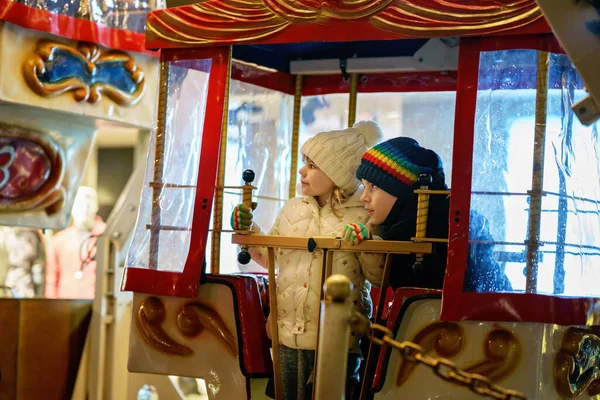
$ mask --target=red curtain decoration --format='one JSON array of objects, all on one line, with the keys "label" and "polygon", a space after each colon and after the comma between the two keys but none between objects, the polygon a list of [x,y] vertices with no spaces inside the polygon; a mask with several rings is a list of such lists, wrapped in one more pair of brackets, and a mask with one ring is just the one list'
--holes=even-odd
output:
[{"label": "red curtain decoration", "polygon": [[415,0],[411,1],[365,0],[346,2],[339,0],[330,1],[304,0],[300,1],[284,0],[209,0],[201,3],[154,11],[149,16],[147,22],[147,48],[194,47],[213,44],[271,43],[327,41],[378,40],[421,37],[425,38],[474,35],[485,35],[511,32],[511,34],[546,33],[550,32],[535,1],[483,0]]}]

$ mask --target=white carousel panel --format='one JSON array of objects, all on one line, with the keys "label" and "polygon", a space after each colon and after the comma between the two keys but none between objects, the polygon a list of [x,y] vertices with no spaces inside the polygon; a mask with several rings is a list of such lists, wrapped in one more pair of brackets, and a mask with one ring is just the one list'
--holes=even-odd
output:
[{"label": "white carousel panel", "polygon": [[[8,102],[70,113],[97,119],[104,119],[149,129],[155,118],[155,111],[159,62],[158,58],[139,53],[115,53],[107,56],[106,52],[111,50],[90,44],[84,44],[36,31],[22,28],[0,20],[0,100]],[[81,80],[71,79],[70,84],[66,84],[65,76],[73,78],[73,69],[67,76],[64,68],[58,73],[42,75],[41,70],[43,62],[51,51],[62,56],[56,58],[57,71],[64,66],[65,57],[71,57],[70,61],[78,63],[77,72],[80,76],[85,76],[86,84]],[[115,79],[115,70],[115,62],[120,62],[123,69],[122,74]],[[97,83],[98,79],[104,83],[108,78],[111,83],[110,87]],[[95,68],[95,81],[90,79],[90,71]],[[36,86],[38,91],[47,94],[41,95],[31,88]],[[57,45],[63,47],[56,53]],[[46,95],[56,91],[52,97]],[[74,90],[66,89],[70,85]]]},{"label": "white carousel panel", "polygon": [[[209,399],[243,399],[247,397],[246,380],[241,371],[238,356],[238,343],[233,295],[227,286],[220,284],[204,284],[195,300],[171,297],[155,297],[143,294],[134,293],[132,331],[130,337],[129,371],[200,378],[205,380]],[[158,312],[163,304],[165,312]],[[199,331],[196,336],[190,335]]]},{"label": "white carousel panel", "polygon": [[597,1],[585,1],[559,2],[551,0],[536,0],[553,31],[584,81],[590,96],[572,106],[581,123],[588,126],[600,118],[600,78],[597,70],[600,65],[598,54],[600,50],[600,8]]},{"label": "white carousel panel", "polygon": [[[563,398],[556,393],[553,378],[553,368],[556,352],[567,328],[534,323],[467,322],[440,324],[439,319],[441,300],[434,299],[418,300],[410,306],[403,317],[396,337],[397,341],[414,341],[426,348],[438,347],[428,352],[431,357],[445,357],[456,363],[461,368],[484,375],[503,387],[521,392],[530,400]],[[415,399],[476,400],[482,397],[471,392],[467,388],[444,381],[436,376],[432,370],[425,366],[419,365],[412,369],[409,363],[402,364],[398,351],[393,351],[389,360],[385,382],[381,391],[374,396],[378,400],[404,398]],[[580,399],[590,398],[584,395]]]},{"label": "white carousel panel", "polygon": [[2,162],[0,169],[0,225],[21,226],[59,230],[65,228],[68,224],[73,203],[95,138],[96,128],[93,119],[43,109],[4,103],[0,103],[0,154]]}]

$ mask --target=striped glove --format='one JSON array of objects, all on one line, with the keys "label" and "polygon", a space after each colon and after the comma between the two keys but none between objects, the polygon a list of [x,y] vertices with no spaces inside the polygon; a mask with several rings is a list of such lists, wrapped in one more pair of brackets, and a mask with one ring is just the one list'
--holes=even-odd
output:
[{"label": "striped glove", "polygon": [[342,239],[351,245],[356,245],[362,243],[364,240],[368,240],[372,239],[372,235],[368,228],[364,224],[358,223],[349,223],[344,226],[342,233]]},{"label": "striped glove", "polygon": [[251,208],[243,204],[237,205],[232,212],[230,222],[232,229],[237,230],[248,230],[252,227],[253,217],[253,211],[257,208],[257,203],[253,202]]}]

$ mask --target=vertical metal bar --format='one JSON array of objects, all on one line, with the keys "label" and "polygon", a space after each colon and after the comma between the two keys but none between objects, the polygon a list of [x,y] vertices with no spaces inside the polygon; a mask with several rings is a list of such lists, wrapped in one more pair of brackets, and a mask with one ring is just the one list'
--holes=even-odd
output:
[{"label": "vertical metal bar", "polygon": [[296,184],[297,180],[298,158],[299,137],[301,109],[302,89],[302,81],[303,83],[302,75],[296,75],[295,82],[295,89],[293,111],[293,125],[291,143],[291,168],[290,175],[289,198],[293,198],[296,197]]},{"label": "vertical metal bar", "polygon": [[217,182],[215,190],[215,195],[213,209],[213,225],[211,247],[211,261],[210,268],[211,274],[218,274],[220,271],[220,259],[221,237],[224,197],[223,195],[225,179],[227,139],[229,100],[229,91],[231,75],[231,47],[229,47],[229,52],[227,64],[227,73],[225,85],[224,96],[223,112],[219,158],[217,173]]},{"label": "vertical metal bar", "polygon": [[274,374],[275,398],[277,400],[282,400],[283,398],[280,364],[279,345],[278,324],[277,317],[278,313],[277,302],[277,285],[275,275],[275,262],[274,247],[268,247],[268,265],[267,263],[268,273],[269,289],[271,322],[270,327],[272,342],[273,370]]},{"label": "vertical metal bar", "polygon": [[532,186],[530,196],[530,203],[527,248],[526,285],[526,293],[535,293],[537,290],[537,284],[539,253],[539,242],[541,223],[541,213],[543,190],[543,180],[545,149],[547,104],[548,78],[549,53],[544,51],[538,51],[537,75],[536,110],[532,178]]},{"label": "vertical metal bar", "polygon": [[162,61],[160,67],[160,76],[156,133],[155,148],[154,171],[153,176],[151,220],[149,260],[149,269],[158,269],[158,260],[160,235],[161,217],[161,211],[160,202],[161,198],[164,169],[164,160],[166,137],[166,117],[169,89],[169,82],[170,62]]},{"label": "vertical metal bar", "polygon": [[[361,382],[360,400],[367,400],[372,398],[371,387],[375,371],[377,366],[377,362],[381,348],[373,342],[371,340],[369,347],[365,370]],[[393,258],[392,254],[386,254],[384,269],[378,302],[374,318],[376,324],[382,324],[383,309],[387,306],[385,303],[386,296],[389,285],[389,278],[391,271],[391,266]]]},{"label": "vertical metal bar", "polygon": [[441,320],[460,320],[468,306],[459,300],[462,294],[469,251],[469,221],[471,204],[473,173],[472,169],[476,120],[476,110],[479,74],[481,38],[462,37],[460,41],[456,98],[455,105],[453,149],[452,154],[452,184],[450,202],[449,234],[448,253],[446,273],[452,275],[454,279],[445,280],[444,285],[448,298],[452,297],[453,301],[445,302],[441,311]]},{"label": "vertical metal bar", "polygon": [[351,296],[353,292],[353,285],[345,275],[335,274],[326,279],[324,286],[324,298],[321,302],[320,315],[321,315],[318,332],[318,352],[316,356],[318,360],[318,377],[315,373],[315,400],[345,399],[345,391],[350,330],[349,321],[352,310]]},{"label": "vertical metal bar", "polygon": [[[324,283],[327,277],[331,274],[333,262],[333,251],[329,251],[327,248],[322,249],[323,253],[321,275],[321,279],[319,283],[320,289],[320,301],[324,300]],[[316,380],[316,378],[318,371],[318,361],[319,343],[318,340],[315,349],[315,355],[313,371],[313,376]],[[317,326],[321,327],[320,326],[321,322],[321,314],[319,313],[318,317]],[[313,399],[316,395],[316,384],[313,384]]]},{"label": "vertical metal bar", "polygon": [[[418,198],[417,213],[415,239],[414,237],[413,240],[418,242],[427,236],[427,228],[429,205],[429,194],[423,193],[418,193]],[[432,180],[431,175],[423,174],[418,177],[420,184],[420,190],[427,190]],[[422,268],[422,264],[424,259],[424,253],[416,253],[416,260],[413,268]]]},{"label": "vertical metal bar", "polygon": [[[329,251],[327,254],[325,261],[325,273],[324,277],[322,281],[323,282],[329,277],[332,275],[333,265],[333,253]],[[321,300],[323,297],[323,292],[321,295]]]},{"label": "vertical metal bar", "polygon": [[351,73],[350,76],[350,88],[349,99],[348,122],[349,127],[353,126],[356,121],[357,99],[357,95],[358,79],[359,77],[357,73]]},{"label": "vertical metal bar", "polygon": [[[566,175],[562,167],[558,165],[559,189],[560,196],[558,200],[558,213],[555,266],[553,277],[553,290],[555,294],[564,293],[565,279],[565,270],[564,266],[565,258],[565,249],[566,233],[568,221],[568,204]],[[571,67],[571,63],[568,58],[560,63],[562,71],[562,77],[561,81],[562,87],[562,91],[566,91],[566,99],[564,93],[561,97],[561,108],[567,120],[563,126],[565,138],[571,138],[573,133],[574,114],[570,107],[571,102],[574,98],[575,85],[571,85],[575,72]]]}]

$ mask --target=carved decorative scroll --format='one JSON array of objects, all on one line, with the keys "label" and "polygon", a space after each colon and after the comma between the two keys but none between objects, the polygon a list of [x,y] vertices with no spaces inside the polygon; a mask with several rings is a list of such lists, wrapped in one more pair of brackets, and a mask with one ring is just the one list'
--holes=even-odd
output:
[{"label": "carved decorative scroll", "polygon": [[43,97],[50,98],[72,91],[76,102],[86,101],[93,104],[101,100],[103,93],[118,105],[123,106],[133,106],[139,102],[145,90],[145,82],[144,75],[130,55],[119,51],[106,51],[96,44],[81,43],[77,48],[45,39],[39,41],[34,51],[28,55],[22,65],[22,71],[24,78],[28,85],[34,92]]},{"label": "carved decorative scroll", "polygon": [[[505,378],[517,368],[521,355],[521,347],[519,341],[511,331],[496,325],[488,333],[484,340],[485,359],[463,369],[467,372],[482,375],[495,382]],[[456,357],[463,351],[466,341],[466,336],[462,327],[457,323],[437,322],[427,326],[417,333],[412,341],[425,349],[426,352],[435,352],[438,356],[450,359]],[[396,383],[399,387],[406,382],[416,367],[415,363],[401,359]]]},{"label": "carved decorative scroll", "polygon": [[185,335],[190,337],[194,337],[198,335],[205,329],[214,334],[234,356],[238,356],[236,341],[234,337],[225,324],[217,312],[207,305],[200,303],[191,303],[182,307],[177,317],[177,324],[181,332]]},{"label": "carved decorative scroll", "polygon": [[[462,350],[464,345],[464,332],[461,326],[455,323],[438,322],[429,325],[417,333],[412,342],[422,347],[428,353],[433,351],[440,356],[446,358],[452,358],[459,354]],[[406,382],[418,364],[401,359],[401,362],[397,378],[397,385],[399,386]]]},{"label": "carved decorative scroll", "polygon": [[[218,313],[209,305],[198,302],[193,302],[182,306],[176,318],[176,326],[183,335],[190,338],[198,336],[205,330],[213,334],[233,356],[238,357],[238,350],[235,338]],[[143,301],[139,308],[136,320],[137,325],[146,341],[155,349],[165,353],[182,356],[189,356],[195,353],[192,349],[176,341],[169,336],[162,327],[166,320],[166,311],[164,305],[158,297],[149,297]]]},{"label": "carved decorative scroll", "polygon": [[465,368],[465,371],[482,375],[495,382],[502,380],[515,370],[521,358],[521,349],[520,344],[512,332],[501,327],[494,327],[486,336],[484,342],[484,349],[485,359],[469,367]]},{"label": "carved decorative scroll", "polygon": [[565,398],[575,398],[587,391],[590,397],[600,394],[600,338],[598,329],[589,330],[578,328],[569,328],[565,333],[563,337],[561,348],[555,358],[553,372],[554,380],[557,392]]},{"label": "carved decorative scroll", "polygon": [[171,354],[183,356],[189,356],[193,354],[193,350],[190,348],[173,340],[164,330],[162,326],[166,318],[166,313],[165,308],[161,300],[156,297],[149,297],[141,303],[137,316],[137,324],[143,336],[151,346],[160,351]]}]

